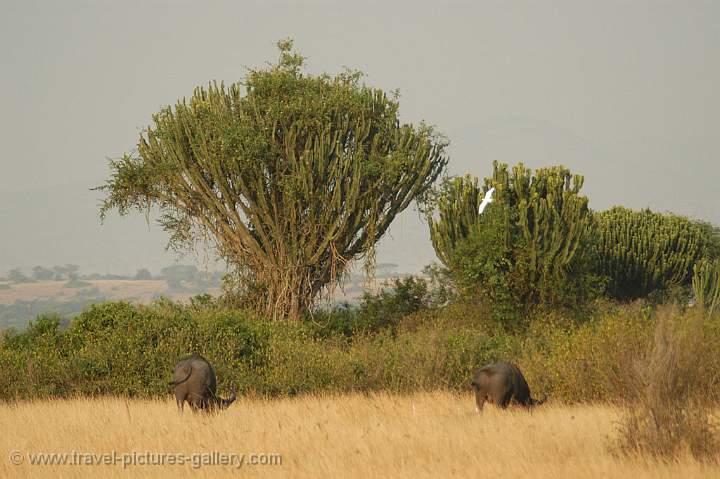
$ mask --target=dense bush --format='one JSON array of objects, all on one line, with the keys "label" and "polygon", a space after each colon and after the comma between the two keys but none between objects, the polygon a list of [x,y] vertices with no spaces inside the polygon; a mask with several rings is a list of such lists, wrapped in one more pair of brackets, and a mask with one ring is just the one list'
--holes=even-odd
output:
[{"label": "dense bush", "polygon": [[402,318],[430,307],[433,300],[426,279],[411,276],[406,278],[396,278],[390,287],[383,288],[379,293],[375,294],[365,292],[357,305],[346,304],[327,310],[319,310],[310,316],[310,322],[317,337],[328,337],[338,334],[349,337],[364,333],[370,333],[388,330],[394,333]]},{"label": "dense bush", "polygon": [[[201,353],[216,366],[221,390],[237,389],[238,393],[274,396],[329,392],[374,391],[406,392],[433,389],[467,390],[473,369],[495,360],[515,361],[525,373],[534,393],[549,395],[553,400],[576,401],[619,400],[630,390],[623,374],[649,342],[654,322],[651,310],[641,305],[597,304],[594,314],[581,318],[560,312],[539,313],[529,320],[529,329],[511,332],[501,323],[493,321],[491,311],[483,305],[454,302],[441,308],[415,310],[419,282],[406,280],[406,289],[365,301],[366,308],[377,308],[377,319],[370,321],[372,314],[361,309],[349,312],[344,320],[359,323],[341,330],[342,312],[337,312],[330,327],[319,318],[291,324],[269,322],[240,311],[226,310],[206,300],[185,307],[165,300],[146,307],[123,303],[107,303],[91,306],[63,330],[57,317],[40,316],[24,333],[5,333],[0,343],[0,399],[111,394],[146,397],[168,395],[172,367],[182,355]],[[386,326],[378,319],[388,314],[397,316]],[[713,357],[720,358],[720,343],[714,342]],[[710,373],[719,378],[720,366],[716,363]],[[718,325],[718,317],[706,324]]]}]

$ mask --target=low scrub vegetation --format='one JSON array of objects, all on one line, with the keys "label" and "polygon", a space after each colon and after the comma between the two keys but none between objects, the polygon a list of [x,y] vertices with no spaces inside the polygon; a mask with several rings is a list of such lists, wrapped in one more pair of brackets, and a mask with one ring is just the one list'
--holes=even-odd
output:
[{"label": "low scrub vegetation", "polygon": [[[636,390],[638,383],[627,374],[634,358],[641,357],[653,340],[656,317],[672,313],[681,322],[692,312],[650,308],[642,303],[620,306],[613,303],[597,302],[590,313],[551,311],[536,311],[527,328],[513,328],[495,318],[486,304],[455,302],[443,307],[427,306],[427,290],[414,280],[405,280],[394,292],[366,297],[360,306],[319,313],[303,322],[274,323],[241,311],[228,309],[204,296],[185,306],[165,300],[146,306],[115,302],[93,305],[62,329],[58,318],[43,315],[22,333],[7,332],[0,344],[0,395],[2,399],[111,394],[145,397],[169,395],[167,383],[173,365],[182,355],[201,353],[217,367],[221,390],[235,389],[240,393],[267,396],[291,396],[304,393],[338,393],[380,391],[403,392],[440,389],[467,391],[473,369],[498,359],[517,363],[538,395],[547,394],[552,399],[566,402],[621,401]],[[717,361],[707,365],[710,377],[717,389],[720,368]],[[720,359],[720,343],[708,342],[706,356]],[[716,327],[711,333],[717,337],[717,320],[706,320],[702,328]]]}]

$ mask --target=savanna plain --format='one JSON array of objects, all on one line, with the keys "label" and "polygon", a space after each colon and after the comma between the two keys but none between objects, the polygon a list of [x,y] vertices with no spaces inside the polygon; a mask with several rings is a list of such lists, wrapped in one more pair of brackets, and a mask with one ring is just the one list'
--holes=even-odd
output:
[{"label": "savanna plain", "polygon": [[[227,410],[217,414],[179,413],[171,399],[143,400],[110,397],[22,401],[0,404],[0,448],[6,455],[0,463],[0,477],[177,477],[401,477],[626,478],[720,478],[720,466],[696,461],[689,452],[667,462],[647,456],[618,454],[614,445],[623,410],[605,404],[571,405],[550,402],[531,411],[517,408],[502,410],[487,405],[481,414],[476,411],[472,395],[438,391],[406,395],[376,394],[312,395],[282,399],[241,398]],[[194,458],[181,465],[128,464],[80,465],[31,464],[42,453],[115,454],[120,458],[155,453],[153,462],[166,453]],[[243,465],[199,464],[203,461],[218,461],[221,454],[243,455]],[[275,464],[250,464],[254,461]]]}]

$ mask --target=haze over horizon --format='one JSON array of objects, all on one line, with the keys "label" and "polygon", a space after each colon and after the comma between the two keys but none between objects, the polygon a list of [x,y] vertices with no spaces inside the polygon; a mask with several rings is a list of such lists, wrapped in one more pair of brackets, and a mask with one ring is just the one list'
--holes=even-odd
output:
[{"label": "haze over horizon", "polygon": [[[168,235],[141,215],[109,216],[102,226],[97,215],[101,194],[89,189],[103,183],[109,175],[107,159],[133,150],[141,130],[150,124],[152,114],[214,79],[231,83],[241,80],[247,67],[260,67],[277,59],[276,41],[291,36],[310,73],[337,73],[345,66],[362,70],[367,84],[387,90],[399,88],[402,119],[415,123],[425,120],[450,138],[448,174],[490,175],[493,159],[512,164],[521,161],[533,168],[561,164],[586,177],[583,189],[593,209],[602,210],[615,205],[672,212],[720,224],[720,89],[720,2],[603,1],[452,1],[446,2],[226,1],[192,2],[183,0],[42,2],[2,1],[0,107],[0,277],[9,269],[70,263],[80,265],[82,272],[130,274],[145,266],[155,273],[176,259],[164,250]],[[418,272],[435,258],[426,226],[412,206],[399,216],[379,245],[378,261],[398,264],[398,272]]]}]

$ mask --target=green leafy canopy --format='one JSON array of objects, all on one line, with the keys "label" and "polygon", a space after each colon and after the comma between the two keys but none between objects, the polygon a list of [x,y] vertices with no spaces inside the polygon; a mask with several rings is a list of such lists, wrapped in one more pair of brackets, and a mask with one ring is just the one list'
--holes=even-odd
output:
[{"label": "green leafy canopy", "polygon": [[372,263],[374,248],[397,214],[429,189],[448,162],[443,152],[449,142],[429,125],[400,124],[398,97],[361,84],[361,72],[349,70],[335,76],[303,74],[304,57],[292,51],[292,40],[279,41],[280,58],[276,66],[250,71],[243,82],[227,86],[214,82],[152,116],[154,124],[142,132],[136,153],[110,162],[112,177],[101,189],[107,194],[100,214],[116,209],[122,214],[155,206],[161,210],[160,224],[171,234],[169,246],[180,251],[194,246],[199,237],[212,240],[220,256],[234,266],[243,289],[259,293],[254,300],[272,317],[295,317],[310,306],[322,288],[338,279],[352,260],[365,259]]}]

